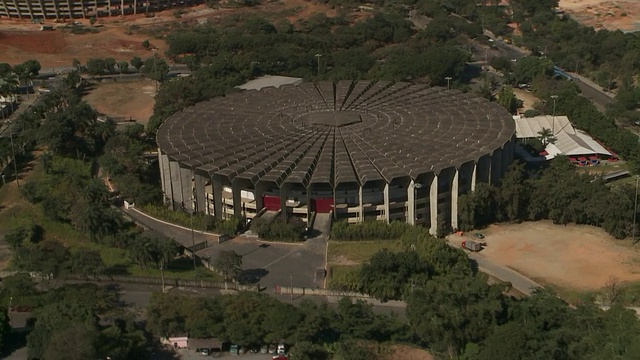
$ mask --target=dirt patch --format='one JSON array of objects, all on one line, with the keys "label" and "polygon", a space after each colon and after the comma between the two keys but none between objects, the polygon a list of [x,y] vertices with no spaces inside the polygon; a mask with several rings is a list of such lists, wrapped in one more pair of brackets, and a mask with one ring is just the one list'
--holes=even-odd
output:
[{"label": "dirt patch", "polygon": [[514,88],[513,91],[517,98],[523,102],[523,106],[518,109],[518,113],[523,113],[528,110],[533,109],[533,105],[537,102],[539,102],[539,100],[532,92],[523,90],[523,89]]},{"label": "dirt patch", "polygon": [[558,6],[577,21],[588,26],[592,26],[596,29],[621,30],[627,32],[632,32],[640,30],[640,2],[633,0],[617,0],[613,1],[599,0],[561,0]]},{"label": "dirt patch", "polygon": [[429,352],[425,350],[404,345],[396,345],[391,347],[391,356],[389,356],[389,359],[402,360],[433,360],[434,358]]},{"label": "dirt patch", "polygon": [[494,225],[485,231],[487,246],[480,254],[495,263],[512,268],[534,279],[575,290],[596,290],[602,288],[611,277],[615,277],[622,281],[640,281],[640,252],[628,246],[622,241],[614,239],[602,229],[590,226],[570,225],[565,226],[555,225],[548,221],[541,221],[510,225]]},{"label": "dirt patch", "polygon": [[116,77],[116,82],[97,83],[94,88],[84,99],[97,111],[110,117],[131,119],[143,124],[146,124],[153,113],[155,89],[155,81],[145,79],[133,82],[129,81],[125,82],[118,82]]}]

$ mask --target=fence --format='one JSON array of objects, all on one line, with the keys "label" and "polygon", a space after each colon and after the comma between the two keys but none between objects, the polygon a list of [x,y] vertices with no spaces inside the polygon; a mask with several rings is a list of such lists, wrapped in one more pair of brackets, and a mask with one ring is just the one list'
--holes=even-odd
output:
[{"label": "fence", "polygon": [[289,294],[300,295],[323,296],[332,296],[345,297],[360,298],[371,299],[372,297],[368,295],[360,293],[355,292],[335,290],[330,289],[314,288],[294,287],[278,286],[278,284],[275,288],[275,293],[285,295]]},{"label": "fence", "polygon": [[[260,291],[260,287],[259,284],[253,285],[245,285],[229,282],[218,282],[206,280],[195,280],[175,278],[165,278],[164,281],[165,286],[170,287],[184,287],[197,288],[220,289],[224,289],[240,291]],[[71,280],[101,282],[124,283],[128,283],[152,285],[157,285],[161,286],[163,282],[162,278],[154,277],[142,277],[115,275],[109,276],[105,275],[91,276],[68,275],[64,279]]]}]

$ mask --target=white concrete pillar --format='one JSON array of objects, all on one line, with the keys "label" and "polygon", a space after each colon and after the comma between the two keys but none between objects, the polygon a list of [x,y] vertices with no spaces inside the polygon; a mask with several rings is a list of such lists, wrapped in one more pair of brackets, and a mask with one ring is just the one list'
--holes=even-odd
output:
[{"label": "white concrete pillar", "polygon": [[390,207],[389,184],[385,182],[384,193],[384,214],[386,222],[389,223],[390,221]]},{"label": "white concrete pillar", "polygon": [[242,200],[241,196],[242,186],[240,186],[239,182],[235,181],[232,185],[232,194],[234,214],[236,216],[242,216],[243,214],[243,207]]},{"label": "white concrete pillar", "polygon": [[451,184],[451,225],[452,229],[458,229],[458,206],[459,180],[459,175],[460,169],[455,169],[455,170]]},{"label": "white concrete pillar", "polygon": [[171,178],[170,174],[168,156],[162,153],[161,149],[158,147],[158,154],[159,166],[161,181],[161,187],[164,195],[163,202],[165,202],[164,198],[168,198],[172,202],[171,182]]},{"label": "white concrete pillar", "polygon": [[438,175],[434,174],[430,187],[430,196],[429,194],[430,202],[430,234],[435,235],[437,234],[438,218]]},{"label": "white concrete pillar", "polygon": [[189,211],[192,211],[195,207],[193,203],[194,188],[193,177],[193,171],[188,168],[180,167],[180,174],[181,178],[180,182],[181,184],[182,198],[185,204],[185,208]]},{"label": "white concrete pillar", "polygon": [[212,190],[214,210],[213,215],[218,219],[222,219],[222,198],[223,188],[221,179],[218,175],[214,175],[211,177],[212,185]]},{"label": "white concrete pillar", "polygon": [[361,185],[359,188],[359,222],[364,222],[364,213],[363,194],[363,188]]},{"label": "white concrete pillar", "polygon": [[180,209],[181,204],[183,201],[181,183],[181,177],[179,163],[175,161],[171,161],[169,158],[169,163],[170,175],[172,207],[175,210]]},{"label": "white concrete pillar", "polygon": [[200,174],[194,173],[195,181],[195,197],[196,205],[195,210],[202,213],[206,213],[207,206],[205,190],[206,178]]},{"label": "white concrete pillar", "polygon": [[473,166],[471,179],[470,190],[472,192],[474,192],[476,187],[477,171],[478,163],[474,161]]},{"label": "white concrete pillar", "polygon": [[407,191],[407,200],[408,198],[407,204],[406,221],[412,225],[416,225],[416,216],[415,209],[417,200],[415,196],[416,194],[415,181],[412,179],[409,184]]}]

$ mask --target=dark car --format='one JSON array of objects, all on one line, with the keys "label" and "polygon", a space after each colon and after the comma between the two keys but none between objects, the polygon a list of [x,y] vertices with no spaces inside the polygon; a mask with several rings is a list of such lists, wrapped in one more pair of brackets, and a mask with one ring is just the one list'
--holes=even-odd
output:
[{"label": "dark car", "polygon": [[474,236],[479,239],[483,239],[486,237],[483,234],[479,233],[475,233]]}]

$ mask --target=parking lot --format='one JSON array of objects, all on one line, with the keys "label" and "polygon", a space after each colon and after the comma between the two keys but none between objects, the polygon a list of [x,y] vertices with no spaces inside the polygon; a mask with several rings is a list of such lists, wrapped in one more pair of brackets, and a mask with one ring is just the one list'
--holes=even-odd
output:
[{"label": "parking lot", "polygon": [[215,244],[196,253],[200,258],[209,259],[214,262],[220,251],[234,251],[242,256],[245,282],[258,283],[262,286],[273,289],[276,285],[289,286],[291,282],[298,287],[322,287],[324,278],[317,278],[316,271],[324,268],[324,259],[326,248],[326,241],[319,239],[312,239],[302,244],[271,243],[258,241],[254,238],[238,237],[220,244]]}]

